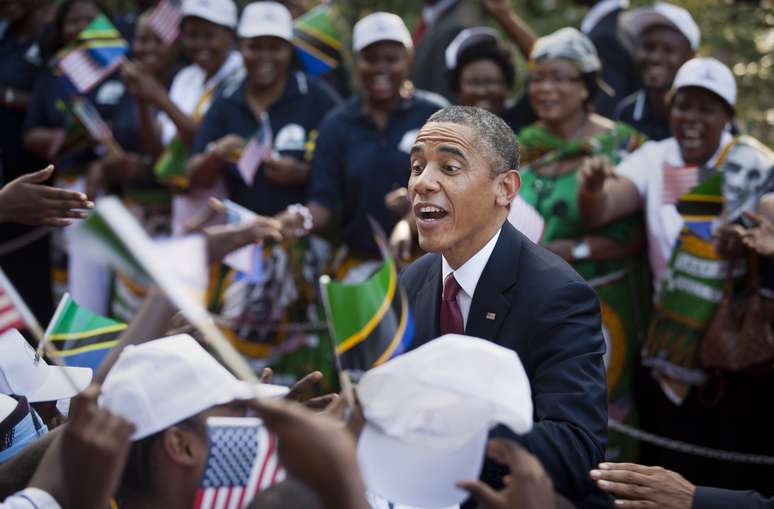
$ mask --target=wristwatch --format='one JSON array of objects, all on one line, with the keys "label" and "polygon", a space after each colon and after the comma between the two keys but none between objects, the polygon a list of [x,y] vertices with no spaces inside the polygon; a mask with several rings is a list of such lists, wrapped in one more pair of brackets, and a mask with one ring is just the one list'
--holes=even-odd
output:
[{"label": "wristwatch", "polygon": [[575,243],[571,251],[571,256],[572,260],[581,260],[588,259],[591,255],[591,249],[589,244],[584,240],[582,240],[576,243]]}]

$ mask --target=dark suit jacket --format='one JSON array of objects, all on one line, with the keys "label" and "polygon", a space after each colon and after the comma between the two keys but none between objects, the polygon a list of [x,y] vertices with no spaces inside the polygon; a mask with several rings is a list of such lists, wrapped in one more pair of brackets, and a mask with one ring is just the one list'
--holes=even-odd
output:
[{"label": "dark suit jacket", "polygon": [[613,118],[616,106],[626,97],[638,89],[638,80],[632,56],[627,48],[623,45],[618,33],[618,19],[623,10],[616,10],[604,16],[590,32],[588,36],[597,49],[603,67],[601,77],[614,90],[615,94],[612,98],[600,89],[595,100],[595,111],[601,115],[609,118]]},{"label": "dark suit jacket", "polygon": [[[493,431],[494,435],[515,438],[540,459],[553,480],[555,490],[572,499],[580,499],[591,487],[588,471],[603,460],[607,437],[607,395],[603,357],[605,345],[601,330],[600,308],[596,294],[571,267],[557,256],[534,244],[506,222],[491,256],[475,289],[467,322],[465,334],[490,340],[502,346],[513,349],[519,356],[530,380],[534,407],[535,427],[527,435],[518,437],[502,426]],[[406,291],[416,327],[413,348],[439,336],[439,311],[441,296],[441,254],[426,254],[404,270],[399,281]],[[481,478],[497,486],[504,471],[493,463],[486,463]],[[495,313],[495,320],[486,319],[487,313]]]},{"label": "dark suit jacket", "polygon": [[692,509],[724,509],[728,508],[741,509],[770,509],[774,508],[774,498],[764,498],[759,493],[752,491],[738,491],[707,487],[697,486],[694,495]]}]

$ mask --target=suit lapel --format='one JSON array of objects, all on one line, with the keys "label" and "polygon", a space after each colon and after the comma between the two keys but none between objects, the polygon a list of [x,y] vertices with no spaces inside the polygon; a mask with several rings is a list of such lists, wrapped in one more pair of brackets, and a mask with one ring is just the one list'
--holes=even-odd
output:
[{"label": "suit lapel", "polygon": [[439,328],[439,311],[441,295],[441,258],[439,254],[434,261],[432,267],[428,272],[426,279],[416,295],[414,310],[416,314],[414,318],[415,326],[415,336],[414,347],[418,346],[438,337],[440,333]]},{"label": "suit lapel", "polygon": [[487,339],[499,343],[499,333],[504,322],[511,309],[511,301],[505,293],[517,283],[519,257],[522,239],[520,234],[506,221],[495,247],[476,286],[467,320],[466,335]]}]

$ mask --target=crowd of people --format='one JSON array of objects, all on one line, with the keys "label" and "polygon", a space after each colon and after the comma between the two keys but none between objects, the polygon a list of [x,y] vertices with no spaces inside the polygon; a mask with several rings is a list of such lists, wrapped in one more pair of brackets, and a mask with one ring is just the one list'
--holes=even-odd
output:
[{"label": "crowd of people", "polygon": [[[577,1],[591,7],[581,25],[538,35],[505,0],[426,0],[414,33],[395,12],[366,12],[351,28],[351,54],[325,73],[311,73],[297,52],[295,23],[317,2],[202,0],[181,1],[179,27],[161,28],[152,16],[160,1],[138,0],[130,14],[110,13],[99,0],[0,0],[0,267],[40,323],[47,324],[65,290],[82,308],[129,324],[98,369],[48,365],[31,336],[0,323],[0,508],[199,508],[197,496],[211,451],[208,447],[209,418],[257,416],[278,439],[278,457],[289,477],[256,494],[248,507],[405,508],[450,506],[510,509],[525,507],[774,507],[774,448],[764,396],[774,385],[774,152],[737,128],[737,80],[727,65],[701,49],[701,29],[687,9],[667,2],[630,9],[626,0]],[[203,235],[209,269],[205,305],[236,349],[260,372],[260,385],[236,379],[227,360],[212,355],[161,289],[95,257],[72,231],[101,198],[117,195],[154,240]],[[410,351],[363,374],[361,393],[338,383],[318,281],[324,273],[343,283],[362,282],[382,266],[384,250],[373,229],[385,231],[401,275],[395,284],[412,314]],[[83,30],[104,14],[129,41],[129,56],[84,96],[111,129],[99,140],[78,124],[59,62]],[[246,244],[259,246],[260,274],[245,274],[222,259]],[[480,466],[480,479],[446,479],[454,461]],[[245,223],[228,225],[227,200],[255,214]],[[243,162],[250,150],[263,150],[249,176]],[[526,77],[517,77],[515,49],[529,62]],[[336,2],[323,2],[331,24],[340,23]],[[431,349],[444,340],[449,358]]]}]

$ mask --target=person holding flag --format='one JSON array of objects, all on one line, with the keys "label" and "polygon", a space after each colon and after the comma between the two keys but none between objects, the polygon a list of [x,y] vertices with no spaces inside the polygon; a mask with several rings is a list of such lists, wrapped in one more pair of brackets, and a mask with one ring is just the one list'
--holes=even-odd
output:
[{"label": "person holding flag", "polygon": [[[185,168],[186,162],[199,126],[218,92],[229,77],[241,74],[244,70],[241,54],[233,49],[234,33],[237,23],[237,8],[233,1],[184,0],[181,5],[180,40],[184,55],[192,62],[176,74],[168,91],[156,76],[133,66],[124,67],[124,76],[133,95],[142,106],[139,127],[146,148],[157,160],[154,167],[156,179],[181,193],[172,199],[172,234],[179,235],[186,233],[188,222],[207,209],[207,200],[210,196],[225,197],[225,189],[220,180],[215,179],[206,186],[191,189]],[[151,107],[159,111],[158,126],[154,115],[148,114]]]},{"label": "person holding flag", "polygon": [[[651,372],[639,377],[638,394],[643,429],[662,436],[707,447],[760,454],[774,454],[769,438],[771,422],[756,396],[774,389],[774,380],[767,368],[763,376],[753,377],[740,373],[723,372],[722,381],[717,383],[700,362],[700,349],[722,297],[727,276],[742,291],[744,271],[731,269],[734,258],[745,258],[741,237],[751,225],[745,215],[756,208],[761,197],[774,188],[774,153],[749,136],[734,136],[729,132],[737,96],[736,80],[730,69],[715,58],[694,58],[680,66],[673,83],[669,111],[670,127],[674,137],[646,143],[614,167],[607,157],[590,158],[581,170],[577,201],[582,217],[591,228],[601,226],[642,209],[645,215],[656,308],[642,347],[642,365]],[[702,458],[644,445],[640,461],[679,471],[694,482],[730,488],[729,478],[744,478],[746,487],[765,491],[770,485],[771,467],[719,464],[708,470]],[[762,327],[768,326],[765,315],[753,321]],[[747,257],[749,269],[755,260]]]},{"label": "person holding flag", "polygon": [[[107,125],[111,122],[124,87],[113,69],[126,50],[126,43],[110,22],[107,12],[102,9],[99,3],[91,0],[74,0],[60,3],[56,11],[52,28],[44,34],[41,44],[41,55],[46,67],[39,75],[34,87],[22,131],[22,141],[25,148],[40,159],[53,162],[57,165],[55,185],[79,192],[85,192],[85,175],[89,165],[98,158],[98,153],[115,148],[115,143]],[[96,312],[106,311],[109,282],[109,273],[106,268],[92,263],[78,245],[70,241],[69,230],[65,230],[52,238],[52,271],[55,294],[62,294],[66,288],[86,306]],[[108,59],[102,68],[85,67],[76,72],[66,72],[61,65],[66,58],[75,54],[91,59],[95,51]],[[93,84],[88,91],[80,92],[74,82],[86,78]]]}]

